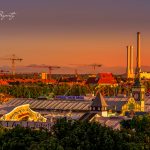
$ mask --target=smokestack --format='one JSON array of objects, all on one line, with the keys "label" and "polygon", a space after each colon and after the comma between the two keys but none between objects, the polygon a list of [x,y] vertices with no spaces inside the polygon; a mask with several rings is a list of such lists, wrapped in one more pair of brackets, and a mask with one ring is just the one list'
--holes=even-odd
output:
[{"label": "smokestack", "polygon": [[130,73],[133,77],[133,46],[130,46]]},{"label": "smokestack", "polygon": [[130,50],[128,45],[127,48],[127,68],[126,72],[127,74],[127,78],[129,78],[130,74]]},{"label": "smokestack", "polygon": [[141,66],[140,53],[140,32],[137,32],[137,56],[136,61],[137,65],[136,68],[136,72],[138,75],[141,71]]}]

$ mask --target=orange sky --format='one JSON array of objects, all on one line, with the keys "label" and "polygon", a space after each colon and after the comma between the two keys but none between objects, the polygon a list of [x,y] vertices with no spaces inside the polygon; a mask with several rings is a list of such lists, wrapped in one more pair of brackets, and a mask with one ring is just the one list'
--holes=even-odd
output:
[{"label": "orange sky", "polygon": [[[23,2],[16,0],[12,2],[0,1],[0,9],[7,13],[12,11],[16,11],[16,17],[11,21],[6,20],[0,21],[0,46],[1,52],[0,57],[5,57],[9,55],[14,54],[24,59],[19,65],[39,64],[56,65],[66,66],[70,64],[85,64],[98,63],[103,64],[103,66],[126,66],[126,46],[132,44],[134,47],[134,57],[135,59],[136,43],[136,32],[141,31],[141,45],[142,65],[149,66],[150,46],[149,41],[150,33],[149,29],[150,23],[150,10],[149,8],[150,2],[143,0],[142,2],[138,0],[131,1],[127,0],[123,2],[116,0],[116,4],[113,0],[102,2],[103,1],[93,0],[92,2],[88,0],[80,2],[70,2],[63,0],[60,2],[52,2],[44,0],[42,2],[39,0],[36,1],[30,0],[30,8],[29,5],[29,1]],[[10,65],[10,62],[0,60],[0,65]]]},{"label": "orange sky", "polygon": [[[4,57],[10,54],[14,53],[18,56],[23,58],[25,60],[20,64],[24,65],[31,64],[41,64],[60,65],[79,64],[83,64],[100,63],[106,66],[126,66],[126,44],[134,44],[134,56],[135,58],[136,46],[136,33],[135,33],[124,34],[126,33],[119,34],[119,35],[115,33],[110,35],[101,34],[97,35],[97,34],[82,35],[74,33],[65,35],[57,35],[52,34],[49,36],[45,36],[41,34],[38,38],[38,35],[34,35],[29,36],[25,33],[23,37],[18,36],[12,37],[11,36],[7,37],[7,36],[2,39],[1,49],[4,49],[1,53],[1,57]],[[150,51],[148,51],[149,47],[148,38],[147,34],[141,33],[142,39],[141,43],[142,57],[142,65],[149,65],[149,59]],[[4,61],[0,61],[0,64],[4,64]]]}]

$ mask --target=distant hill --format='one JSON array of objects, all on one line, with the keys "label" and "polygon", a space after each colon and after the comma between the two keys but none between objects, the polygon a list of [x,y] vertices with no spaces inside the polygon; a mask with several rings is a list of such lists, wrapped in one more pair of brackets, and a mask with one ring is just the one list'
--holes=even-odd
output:
[{"label": "distant hill", "polygon": [[150,66],[142,66],[142,71],[145,72],[150,72]]},{"label": "distant hill", "polygon": [[[78,74],[92,74],[102,72],[110,72],[114,74],[124,74],[126,71],[126,67],[120,66],[108,67],[110,66],[103,66],[99,68],[96,68],[95,70],[91,67],[90,66],[78,67],[62,66],[64,67],[62,67],[58,69],[52,70],[52,73],[57,74],[73,74],[75,73],[75,69],[77,70]],[[26,73],[43,72],[47,72],[48,74],[48,69],[46,68],[32,68],[23,66],[20,66],[16,67],[17,72],[22,73]],[[150,72],[150,66],[142,66],[142,71],[145,72]],[[1,67],[0,68],[1,69],[12,71],[10,70],[12,69],[8,66],[3,66]]]}]

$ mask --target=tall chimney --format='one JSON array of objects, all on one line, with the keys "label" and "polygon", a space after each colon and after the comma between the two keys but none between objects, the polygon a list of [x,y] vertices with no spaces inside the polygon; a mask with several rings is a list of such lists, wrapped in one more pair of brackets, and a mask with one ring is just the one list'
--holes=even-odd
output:
[{"label": "tall chimney", "polygon": [[136,69],[136,74],[139,74],[141,71],[141,66],[140,53],[140,32],[137,32],[137,53],[136,64],[137,62]]},{"label": "tall chimney", "polygon": [[130,46],[130,73],[133,77],[133,46]]},{"label": "tall chimney", "polygon": [[128,45],[127,47],[127,71],[126,69],[127,78],[129,78],[130,74],[130,50]]}]

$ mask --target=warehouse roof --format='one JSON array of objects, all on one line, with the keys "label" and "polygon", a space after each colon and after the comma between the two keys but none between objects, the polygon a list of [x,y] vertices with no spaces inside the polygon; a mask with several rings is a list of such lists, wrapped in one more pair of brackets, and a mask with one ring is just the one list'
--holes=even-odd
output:
[{"label": "warehouse roof", "polygon": [[[15,98],[11,100],[0,105],[0,113],[1,115],[12,110],[14,108],[21,105],[28,104],[29,104],[30,108],[36,111],[40,111],[40,113],[43,112],[48,112],[45,114],[47,114],[51,111],[64,111],[81,112],[88,112],[90,109],[91,105],[93,101],[91,100],[39,100],[33,99],[19,98]],[[127,102],[129,98],[125,97],[121,98],[115,97],[104,97],[107,104],[108,105],[108,109],[119,111],[121,111],[123,105]],[[145,100],[145,111],[150,112],[150,98],[146,97]]]}]

